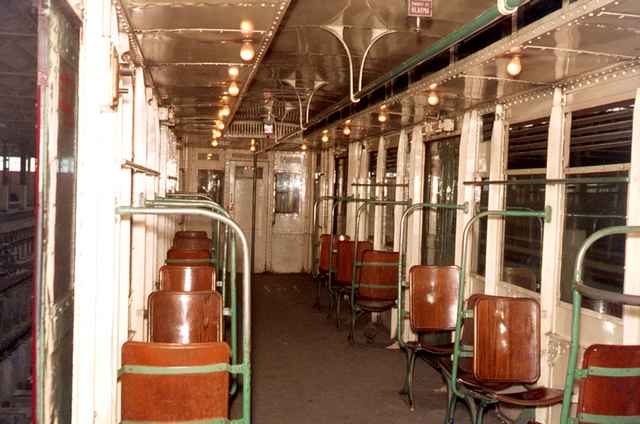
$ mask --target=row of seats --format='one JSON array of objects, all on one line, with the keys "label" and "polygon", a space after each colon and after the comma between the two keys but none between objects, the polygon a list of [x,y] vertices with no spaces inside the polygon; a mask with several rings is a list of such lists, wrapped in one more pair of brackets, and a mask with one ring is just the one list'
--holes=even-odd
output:
[{"label": "row of seats", "polygon": [[216,271],[211,262],[211,241],[203,231],[179,231],[175,235],[171,249],[167,253],[167,263],[159,270],[159,286],[148,298],[148,342],[127,341],[122,348],[122,366],[120,374],[122,397],[122,420],[126,422],[176,422],[226,419],[229,415],[230,378],[229,373],[230,347],[224,340],[223,299],[216,289]]},{"label": "row of seats", "polygon": [[[349,336],[352,340],[356,314],[364,311],[379,312],[403,305],[398,311],[397,342],[406,353],[406,372],[401,393],[408,397],[410,408],[414,407],[413,384],[416,357],[420,354],[443,375],[449,390],[446,422],[452,422],[457,402],[461,400],[470,408],[473,422],[482,423],[486,407],[505,404],[528,412],[528,420],[534,421],[535,408],[559,404],[563,399],[563,391],[536,385],[541,375],[541,315],[539,302],[533,298],[509,297],[475,294],[466,298],[459,288],[460,270],[457,266],[415,266],[410,269],[407,285],[398,279],[398,252],[375,252],[368,241],[358,242],[356,247],[348,236],[320,235],[319,277],[326,281],[336,312],[337,325],[340,321],[340,305],[346,294],[351,294],[352,328]],[[578,410],[598,415],[636,417],[640,409],[637,398],[640,393],[640,378],[617,378],[598,389],[598,379],[605,384],[603,377],[592,376],[582,381]],[[598,345],[588,349],[584,357],[584,368],[596,366],[623,367],[625,359],[635,366],[640,365],[640,347],[613,347]],[[405,340],[404,321],[409,321],[412,332],[411,341]],[[459,348],[453,342],[456,329],[461,332]],[[403,301],[404,291],[408,292],[408,303]],[[395,267],[384,265],[395,263]],[[615,400],[607,401],[613,395]]]}]

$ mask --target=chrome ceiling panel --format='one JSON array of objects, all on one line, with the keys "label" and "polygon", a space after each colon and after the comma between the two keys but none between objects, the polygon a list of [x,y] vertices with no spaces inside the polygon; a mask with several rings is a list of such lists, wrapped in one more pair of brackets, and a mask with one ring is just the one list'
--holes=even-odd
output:
[{"label": "chrome ceiling panel", "polygon": [[[447,68],[429,75],[421,81],[411,85],[406,92],[393,95],[381,102],[349,117],[352,121],[352,133],[348,137],[341,133],[347,116],[326,128],[332,142],[322,143],[323,127],[307,135],[307,139],[320,148],[380,135],[390,133],[411,122],[421,122],[433,118],[454,117],[471,108],[490,106],[498,102],[536,100],[542,92],[548,95],[554,86],[574,87],[593,76],[594,81],[605,77],[622,76],[628,72],[637,72],[640,61],[640,45],[637,41],[640,34],[640,2],[633,0],[585,0],[575,2],[487,48],[462,59]],[[505,71],[514,51],[519,52],[523,71],[516,77],[510,77]],[[436,107],[428,106],[425,97],[431,92],[430,85],[435,83],[440,102]],[[376,120],[382,102],[391,111],[388,122],[383,126]]]}]

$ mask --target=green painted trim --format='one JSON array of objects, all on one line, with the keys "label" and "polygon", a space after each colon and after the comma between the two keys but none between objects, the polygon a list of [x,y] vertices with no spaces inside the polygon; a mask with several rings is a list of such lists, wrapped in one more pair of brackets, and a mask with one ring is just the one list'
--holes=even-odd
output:
[{"label": "green painted trim", "polygon": [[150,375],[183,375],[204,374],[220,372],[227,372],[235,374],[240,374],[245,372],[243,365],[235,366],[224,363],[215,364],[192,366],[166,366],[168,367],[158,366],[125,365],[118,372],[118,378],[125,374]]},{"label": "green painted trim", "polygon": [[633,377],[640,377],[640,368],[617,368],[595,367],[590,367],[586,369],[578,369],[574,372],[577,378],[583,378],[591,376],[608,377],[616,378]]},{"label": "green painted trim", "polygon": [[636,424],[640,423],[640,416],[620,416],[598,415],[584,413],[580,413],[575,421],[576,422],[586,422],[594,424]]}]

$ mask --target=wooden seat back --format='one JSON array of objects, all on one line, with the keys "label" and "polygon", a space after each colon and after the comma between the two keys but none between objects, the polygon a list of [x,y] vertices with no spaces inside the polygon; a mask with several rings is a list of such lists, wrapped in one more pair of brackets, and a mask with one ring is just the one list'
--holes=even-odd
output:
[{"label": "wooden seat back", "polygon": [[479,382],[494,383],[506,382],[514,384],[533,384],[539,379],[541,350],[540,341],[540,305],[535,299],[506,297],[483,295],[474,295],[469,300],[469,309],[473,309],[473,375]]},{"label": "wooden seat back", "polygon": [[[393,300],[397,299],[398,262],[399,256],[398,252],[368,250],[363,252],[361,260],[364,264],[359,268],[359,279],[358,298],[373,300]],[[367,287],[368,285],[377,286],[388,286],[388,288]],[[379,263],[389,264],[393,266],[376,265]],[[372,265],[364,265],[370,263]]]},{"label": "wooden seat back", "polygon": [[196,231],[191,230],[187,231],[177,231],[174,236],[174,240],[181,238],[207,238],[208,236],[207,232],[205,231]]},{"label": "wooden seat back", "polygon": [[[347,240],[338,240],[337,245],[336,274],[335,282],[341,285],[351,285],[353,272],[353,253],[355,241]],[[357,257],[360,261],[364,252],[372,249],[372,243],[368,241],[358,241],[358,248]]]},{"label": "wooden seat back", "polygon": [[[329,258],[330,256],[329,251],[331,248],[331,239],[333,236],[333,245],[334,251],[337,247],[337,242],[341,239],[345,240],[349,240],[349,237],[344,235],[338,235],[322,234],[320,237],[320,246],[319,267],[319,271],[325,273],[329,271]],[[333,252],[332,259],[333,268],[335,271],[337,254]]]},{"label": "wooden seat back", "polygon": [[160,268],[160,290],[173,291],[207,291],[215,289],[216,275],[216,271],[214,267],[210,265],[202,264],[204,265],[165,265]]},{"label": "wooden seat back", "polygon": [[[152,375],[125,373],[121,375],[122,421],[151,422],[178,422],[196,420],[210,420],[216,418],[228,418],[229,390],[229,372],[215,372],[203,374],[164,375]],[[185,345],[161,343],[126,342],[122,348],[122,366],[157,366],[164,367],[195,366],[229,363],[230,348],[224,343],[204,343]]]},{"label": "wooden seat back", "polygon": [[212,243],[211,239],[207,238],[179,238],[174,240],[172,248],[186,250],[205,250],[210,251],[212,247]]},{"label": "wooden seat back", "polygon": [[439,331],[455,331],[456,324],[458,293],[459,269],[455,266],[432,266],[418,265],[411,268],[409,274],[410,322],[412,330],[417,333]]},{"label": "wooden seat back", "polygon": [[[581,380],[577,410],[578,414],[585,414],[619,416],[640,416],[640,377],[612,377],[588,376]],[[583,368],[595,367],[610,368],[640,368],[640,345],[592,345],[585,352],[583,359]]]},{"label": "wooden seat back", "polygon": [[149,338],[150,342],[188,344],[222,341],[222,329],[223,325],[222,312],[223,308],[221,295],[214,291],[185,292],[157,291],[150,294],[148,298],[149,320]]}]

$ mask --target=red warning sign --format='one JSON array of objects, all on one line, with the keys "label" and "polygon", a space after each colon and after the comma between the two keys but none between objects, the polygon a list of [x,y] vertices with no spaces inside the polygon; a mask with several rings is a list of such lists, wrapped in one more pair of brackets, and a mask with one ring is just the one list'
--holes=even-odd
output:
[{"label": "red warning sign", "polygon": [[433,0],[408,0],[408,16],[417,17],[432,17],[433,7]]}]

